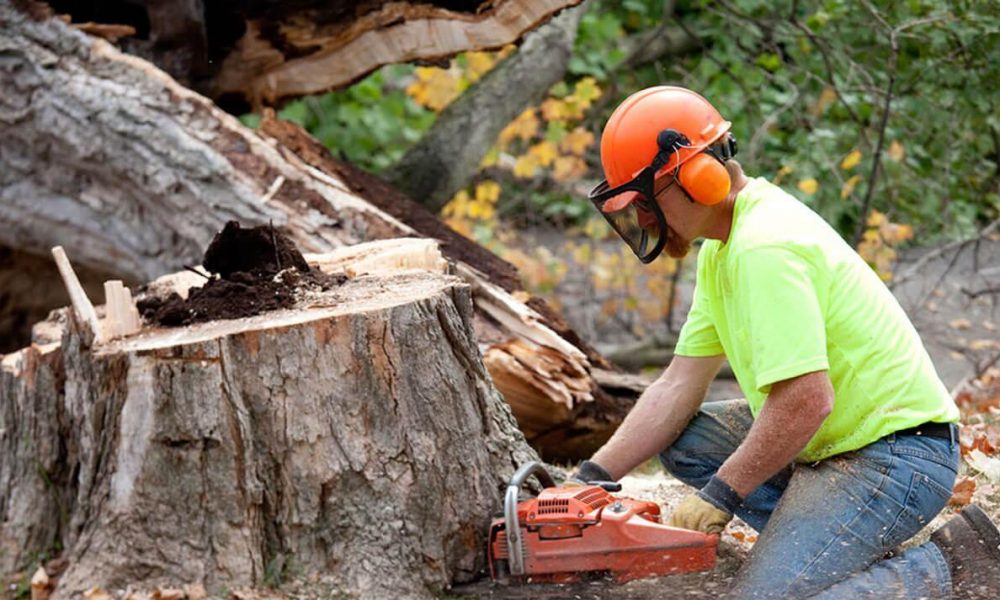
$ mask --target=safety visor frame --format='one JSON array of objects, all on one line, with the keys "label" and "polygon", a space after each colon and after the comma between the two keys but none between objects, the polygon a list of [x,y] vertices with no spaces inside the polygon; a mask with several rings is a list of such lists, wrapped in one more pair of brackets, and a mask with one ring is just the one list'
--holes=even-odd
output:
[{"label": "safety visor frame", "polygon": [[[655,197],[655,177],[656,169],[652,166],[643,168],[632,180],[610,189],[607,180],[603,180],[591,190],[588,196],[590,200],[609,224],[630,248],[640,261],[647,264],[653,261],[663,250],[666,243],[668,232],[665,216]],[[608,207],[608,202],[630,192],[634,193],[636,197],[629,199],[622,207]],[[655,240],[650,248],[650,238],[654,236],[647,227],[639,224],[653,225],[655,220]],[[661,193],[677,182],[675,178]]]}]

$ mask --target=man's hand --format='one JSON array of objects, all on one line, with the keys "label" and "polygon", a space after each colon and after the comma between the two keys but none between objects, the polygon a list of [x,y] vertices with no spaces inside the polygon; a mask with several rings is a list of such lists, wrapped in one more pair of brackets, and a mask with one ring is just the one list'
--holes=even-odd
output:
[{"label": "man's hand", "polygon": [[708,533],[721,533],[732,518],[732,514],[715,507],[696,493],[688,496],[681,503],[672,513],[667,524],[671,526]]},{"label": "man's hand", "polygon": [[684,499],[680,505],[672,514],[667,525],[709,533],[721,533],[743,500],[731,487],[717,476],[713,476],[705,486],[696,493]]},{"label": "man's hand", "polygon": [[589,460],[585,460],[581,464],[578,470],[563,482],[562,487],[574,487],[588,485],[592,483],[614,481],[610,474],[602,467],[598,464]]}]

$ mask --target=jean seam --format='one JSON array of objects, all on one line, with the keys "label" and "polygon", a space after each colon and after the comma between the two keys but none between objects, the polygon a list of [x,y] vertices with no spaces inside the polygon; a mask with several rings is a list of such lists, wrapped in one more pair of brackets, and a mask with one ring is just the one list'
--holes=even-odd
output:
[{"label": "jean seam", "polygon": [[928,542],[926,546],[931,558],[932,564],[937,568],[938,574],[943,582],[942,591],[946,594],[952,590],[954,585],[952,578],[951,569],[940,548],[934,542]]},{"label": "jean seam", "polygon": [[[845,524],[841,525],[841,532],[836,534],[817,554],[814,558],[797,573],[793,579],[793,582],[797,581],[820,560],[830,547],[840,539],[853,523],[863,515],[862,510]],[[880,492],[884,493],[883,491],[889,478],[888,474],[883,474],[878,486],[872,492],[869,497],[863,505],[864,509],[868,507]],[[895,465],[895,457],[892,457],[890,468]]]},{"label": "jean seam", "polygon": [[900,509],[894,518],[890,526],[883,532],[881,541],[883,549],[890,550],[896,544],[888,544],[887,541],[899,525],[901,520],[906,513],[916,493],[916,488],[919,482],[919,477],[924,476],[920,473],[915,471],[911,475],[910,481],[906,493],[903,498]]}]

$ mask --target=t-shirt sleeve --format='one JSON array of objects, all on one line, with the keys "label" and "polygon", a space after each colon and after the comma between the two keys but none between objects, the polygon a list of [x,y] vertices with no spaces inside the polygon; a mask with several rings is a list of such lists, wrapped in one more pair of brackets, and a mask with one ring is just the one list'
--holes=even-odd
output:
[{"label": "t-shirt sleeve", "polygon": [[679,336],[675,349],[675,355],[691,357],[702,357],[719,355],[724,353],[716,328],[712,319],[708,299],[704,293],[699,291],[700,287],[696,284],[693,296],[693,302]]},{"label": "t-shirt sleeve", "polygon": [[809,261],[789,249],[777,247],[764,247],[746,251],[736,263],[734,294],[736,300],[745,307],[739,313],[742,322],[738,325],[748,337],[754,383],[758,392],[769,393],[771,384],[812,372],[829,369],[826,342],[825,320],[817,285],[815,271]]}]

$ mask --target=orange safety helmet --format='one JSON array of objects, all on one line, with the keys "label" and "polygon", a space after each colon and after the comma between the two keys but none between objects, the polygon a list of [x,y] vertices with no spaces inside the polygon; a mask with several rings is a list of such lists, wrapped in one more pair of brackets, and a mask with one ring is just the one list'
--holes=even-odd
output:
[{"label": "orange safety helmet", "polygon": [[[656,177],[673,172],[678,183],[693,200],[708,205],[720,202],[729,194],[731,181],[723,162],[735,153],[735,139],[729,133],[731,126],[704,97],[688,89],[672,86],[655,86],[632,94],[616,108],[605,127],[601,139],[601,160],[609,188],[613,188],[631,180],[664,152],[667,161],[656,169]],[[609,212],[622,209],[629,204],[629,195],[622,194],[604,206],[603,210]],[[727,141],[721,156],[710,147],[728,134]]]}]

